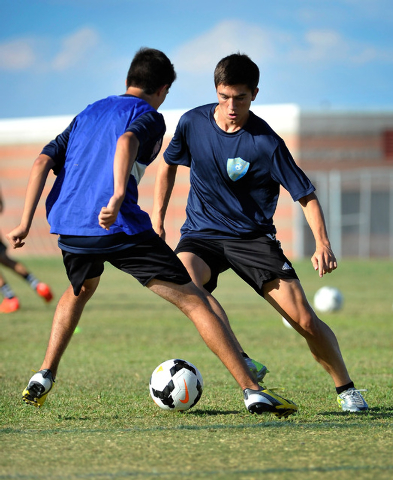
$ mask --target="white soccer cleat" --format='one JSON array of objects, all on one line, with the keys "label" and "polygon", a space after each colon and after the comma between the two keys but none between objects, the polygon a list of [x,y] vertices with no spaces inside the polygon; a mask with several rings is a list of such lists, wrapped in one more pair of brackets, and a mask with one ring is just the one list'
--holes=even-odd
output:
[{"label": "white soccer cleat", "polygon": [[258,414],[267,413],[269,412],[275,415],[279,418],[285,418],[299,410],[295,403],[280,396],[265,388],[262,390],[245,389],[243,392],[245,405],[249,412]]},{"label": "white soccer cleat", "polygon": [[366,390],[358,390],[354,388],[350,388],[338,395],[337,400],[343,411],[352,412],[360,412],[368,410],[368,405],[364,399],[360,392],[363,391],[368,391]]},{"label": "white soccer cleat", "polygon": [[42,406],[46,399],[47,394],[49,393],[52,388],[55,381],[54,380],[51,371],[48,369],[44,369],[34,374],[31,378],[27,386],[22,394],[23,401],[28,404],[35,406],[38,408]]}]

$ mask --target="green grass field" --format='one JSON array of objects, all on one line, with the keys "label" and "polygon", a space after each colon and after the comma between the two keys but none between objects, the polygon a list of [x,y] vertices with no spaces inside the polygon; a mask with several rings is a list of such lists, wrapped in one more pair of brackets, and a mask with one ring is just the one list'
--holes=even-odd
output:
[{"label": "green grass field", "polygon": [[[344,309],[322,317],[335,331],[348,367],[357,387],[369,389],[365,396],[371,409],[365,414],[342,413],[336,402],[335,390],[330,378],[312,358],[303,339],[292,330],[283,326],[280,316],[239,279],[229,272],[222,276],[216,295],[226,309],[234,330],[249,355],[265,363],[271,371],[266,378],[267,387],[285,387],[283,394],[298,404],[299,412],[286,420],[277,420],[272,415],[252,416],[246,412],[239,387],[216,357],[207,349],[191,323],[173,307],[152,294],[130,277],[107,267],[96,295],[87,306],[80,325],[81,331],[75,335],[62,361],[55,388],[40,411],[21,402],[21,394],[34,369],[38,369],[43,358],[55,305],[46,305],[21,281],[11,273],[3,271],[21,299],[22,310],[1,317],[0,351],[1,373],[0,479],[181,479],[309,479],[354,478],[379,480],[393,478],[393,360],[393,286],[392,261],[342,261],[337,272],[320,280],[308,261],[294,263],[310,301],[317,289],[325,285],[338,286],[345,298]],[[184,414],[161,411],[150,398],[148,386],[150,375],[159,362],[175,357],[187,359],[198,367],[204,378],[204,392],[198,405]],[[25,263],[43,280],[51,284],[58,299],[67,285],[60,258],[51,260],[26,259]]]}]

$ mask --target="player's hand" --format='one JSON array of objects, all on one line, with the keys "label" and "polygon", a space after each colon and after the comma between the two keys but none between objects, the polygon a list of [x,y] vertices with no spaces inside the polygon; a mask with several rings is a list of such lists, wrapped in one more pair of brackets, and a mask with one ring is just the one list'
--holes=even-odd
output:
[{"label": "player's hand", "polygon": [[326,246],[322,246],[317,248],[314,254],[311,258],[312,264],[315,270],[319,272],[319,276],[322,278],[325,273],[330,273],[337,268],[337,261],[335,256],[333,252],[330,247]]},{"label": "player's hand", "polygon": [[29,232],[28,230],[20,226],[16,227],[16,228],[6,235],[6,237],[13,248],[15,249],[23,247],[26,244],[23,241],[27,236]]},{"label": "player's hand", "polygon": [[154,231],[158,234],[161,239],[165,241],[166,235],[166,234],[165,230],[163,226],[157,227],[159,226],[154,225],[154,224],[152,221]]},{"label": "player's hand", "polygon": [[121,202],[112,197],[109,202],[107,206],[102,208],[98,217],[98,221],[100,226],[105,230],[109,230],[110,226],[116,221],[117,216],[120,209]]}]

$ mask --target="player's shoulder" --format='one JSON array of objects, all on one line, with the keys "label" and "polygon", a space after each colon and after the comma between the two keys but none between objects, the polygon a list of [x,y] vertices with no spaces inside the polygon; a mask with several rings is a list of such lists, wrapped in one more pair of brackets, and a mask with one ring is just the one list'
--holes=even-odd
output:
[{"label": "player's shoulder", "polygon": [[268,123],[263,119],[255,114],[250,110],[250,115],[247,123],[244,128],[252,135],[255,136],[269,137],[272,142],[280,143],[283,142],[282,138],[278,135]]},{"label": "player's shoulder", "polygon": [[[104,98],[99,99],[87,105],[85,109],[81,111],[78,115],[79,119],[89,115],[94,114],[94,112],[107,112],[111,111],[112,112],[120,109],[123,102],[124,107],[126,103],[121,101],[122,96],[115,95],[111,95]],[[135,103],[137,99],[138,100],[135,96],[131,103]],[[129,103],[126,107],[129,108]]]},{"label": "player's shoulder", "polygon": [[97,108],[101,108],[126,109],[135,108],[142,109],[148,111],[156,111],[149,103],[139,97],[127,94],[120,95],[111,95],[100,99],[87,106],[86,109]]},{"label": "player's shoulder", "polygon": [[262,118],[255,114],[250,110],[248,124],[255,129],[257,129],[271,135],[276,136],[277,136],[276,132],[272,129],[268,123]]},{"label": "player's shoulder", "polygon": [[208,104],[196,107],[190,110],[189,110],[182,115],[181,119],[183,122],[194,121],[199,118],[209,118],[210,113],[215,105],[215,104],[211,103],[213,104]]}]

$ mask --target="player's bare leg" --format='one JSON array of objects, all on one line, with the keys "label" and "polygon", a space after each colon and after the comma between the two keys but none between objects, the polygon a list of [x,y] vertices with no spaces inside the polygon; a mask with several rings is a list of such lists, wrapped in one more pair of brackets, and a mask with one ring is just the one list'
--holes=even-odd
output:
[{"label": "player's bare leg", "polygon": [[320,363],[327,372],[331,375],[336,387],[348,384],[351,380],[346,367],[335,335],[331,329],[323,322],[319,319],[309,304],[299,280],[287,280],[277,279],[264,285],[264,295],[266,300],[292,325],[294,329],[304,337],[316,361]]},{"label": "player's bare leg", "polygon": [[16,261],[10,257],[4,252],[4,253],[0,254],[0,263],[8,268],[12,270],[19,275],[23,277],[26,277],[29,273],[24,265],[18,261]]},{"label": "player's bare leg", "polygon": [[[232,329],[228,318],[223,308],[214,296],[203,287],[205,286],[211,277],[211,271],[209,266],[198,256],[190,252],[181,252],[177,255],[186,268],[194,283],[203,293],[215,314],[219,317],[226,327],[237,349],[244,355],[244,350],[238,341]],[[262,382],[268,370],[266,366],[246,356],[245,360],[249,369],[257,376],[258,382]]]},{"label": "player's bare leg", "polygon": [[232,330],[227,316],[223,308],[213,295],[204,288],[204,285],[210,280],[211,272],[209,267],[201,258],[194,254],[189,252],[180,252],[178,256],[187,270],[194,284],[201,290],[202,290],[210,305],[215,314],[222,320],[229,332],[235,344],[240,352],[244,352]]},{"label": "player's bare leg", "polygon": [[227,368],[239,384],[242,389],[249,388],[254,389],[258,389],[259,385],[252,376],[245,363],[243,358],[234,343],[226,328],[218,316],[214,314],[208,303],[203,297],[198,288],[192,283],[184,285],[178,285],[157,280],[153,280],[148,284],[148,288],[158,295],[172,303],[182,311],[194,324],[203,339],[212,352],[216,354]]},{"label": "player's bare leg", "polygon": [[69,286],[59,301],[54,315],[51,332],[45,357],[40,370],[47,369],[51,370],[53,377],[55,377],[57,372],[58,366],[62,356],[68,345],[77,326],[87,301],[91,298],[99,284],[100,277],[86,280],[79,295],[75,296],[71,285]]},{"label": "player's bare leg", "polygon": [[292,402],[268,390],[259,386],[256,379],[250,371],[246,363],[221,319],[215,314],[199,289],[192,283],[180,286],[176,284],[153,280],[147,285],[153,292],[177,306],[195,325],[202,338],[213,353],[217,355],[235,379],[243,391],[245,405],[249,412],[259,414],[269,412],[280,418],[289,416],[297,411],[297,406]]},{"label": "player's bare leg", "polygon": [[10,269],[23,278],[28,282],[33,290],[48,303],[53,299],[53,293],[48,285],[40,281],[30,273],[22,263],[12,258],[7,255],[6,251],[3,251],[0,255],[0,263]]},{"label": "player's bare leg", "polygon": [[82,314],[84,307],[95,291],[99,283],[100,277],[86,280],[79,295],[75,296],[71,285],[64,293],[58,303],[52,323],[52,328],[44,360],[39,371],[32,376],[22,394],[22,398],[24,402],[39,408],[45,403],[47,395],[52,389],[55,379],[59,363],[68,345]]}]

